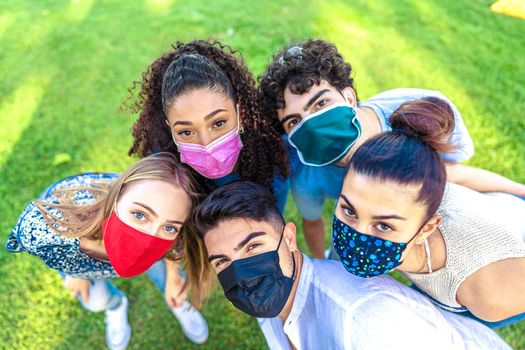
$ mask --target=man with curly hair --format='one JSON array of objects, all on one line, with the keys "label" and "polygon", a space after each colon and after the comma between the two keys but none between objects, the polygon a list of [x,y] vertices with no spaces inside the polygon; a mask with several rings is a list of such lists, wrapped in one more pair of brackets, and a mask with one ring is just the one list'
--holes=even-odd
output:
[{"label": "man with curly hair", "polygon": [[322,258],[324,254],[324,226],[322,215],[325,199],[337,199],[342,185],[346,164],[358,146],[375,134],[391,130],[389,119],[393,112],[406,102],[422,99],[439,99],[446,103],[454,115],[454,127],[449,143],[453,151],[442,156],[446,163],[448,180],[482,192],[490,191],[505,192],[525,196],[525,186],[489,172],[459,164],[471,158],[474,153],[473,142],[456,106],[439,91],[403,88],[385,91],[363,101],[359,101],[352,76],[352,66],[346,62],[333,44],[325,41],[312,39],[300,44],[291,46],[277,53],[260,78],[260,96],[263,112],[275,129],[289,137],[289,154],[291,166],[291,190],[298,210],[303,220],[303,228],[306,241],[314,257]]}]

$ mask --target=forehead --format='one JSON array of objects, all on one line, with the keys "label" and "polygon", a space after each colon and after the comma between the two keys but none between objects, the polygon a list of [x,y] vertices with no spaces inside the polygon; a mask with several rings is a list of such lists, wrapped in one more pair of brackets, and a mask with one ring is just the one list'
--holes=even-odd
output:
[{"label": "forehead", "polygon": [[[365,212],[373,215],[396,214],[408,218],[425,214],[425,206],[421,203],[417,202],[421,185],[408,184],[404,185],[391,181],[382,181],[353,171],[349,171],[345,178],[341,193],[345,195],[358,212]],[[344,203],[344,199],[340,199],[341,203]]]},{"label": "forehead", "polygon": [[144,204],[153,209],[158,214],[163,216],[170,217],[179,215],[178,219],[186,216],[190,209],[191,205],[189,195],[181,188],[165,181],[150,179],[152,180],[140,180],[127,184],[125,189],[120,195],[117,203],[119,206],[126,205],[132,205],[135,201]]},{"label": "forehead", "polygon": [[258,221],[242,218],[234,218],[220,221],[219,224],[205,234],[204,241],[209,254],[227,254],[234,251],[234,248],[249,234],[253,232],[265,232],[264,239],[266,240],[278,242],[280,236],[272,225],[264,221]]},{"label": "forehead", "polygon": [[190,119],[193,117],[200,118],[217,109],[224,109],[229,110],[234,108],[234,104],[232,99],[228,97],[225,93],[207,88],[201,88],[192,90],[177,97],[168,107],[168,116],[172,118],[180,118],[185,120]]}]

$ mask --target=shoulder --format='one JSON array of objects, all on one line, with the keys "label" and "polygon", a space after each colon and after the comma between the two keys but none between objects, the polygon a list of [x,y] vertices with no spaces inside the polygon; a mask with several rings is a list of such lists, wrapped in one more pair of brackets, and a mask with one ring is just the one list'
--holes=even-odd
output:
[{"label": "shoulder", "polygon": [[321,293],[346,309],[349,310],[353,309],[366,300],[380,298],[382,294],[387,293],[404,297],[403,292],[407,287],[389,276],[380,276],[366,279],[358,277],[346,271],[341,262],[330,260],[309,259],[312,265],[312,281],[316,289]]},{"label": "shoulder", "polygon": [[36,255],[40,249],[49,246],[64,246],[74,244],[75,240],[60,235],[50,228],[41,212],[36,206],[34,202],[30,202],[26,209],[22,212],[8,237],[6,245],[6,249],[12,252],[21,252],[25,251],[31,254]]},{"label": "shoulder", "polygon": [[400,103],[411,101],[425,97],[436,97],[444,99],[448,101],[448,98],[444,94],[439,91],[415,88],[398,88],[396,89],[388,90],[377,94],[363,101],[363,105],[369,102],[375,102],[379,100],[392,100],[403,101]]},{"label": "shoulder", "polygon": [[92,187],[102,183],[106,183],[110,184],[117,179],[120,175],[116,173],[93,173],[90,172],[69,176],[63,179],[57,181],[48,186],[40,196],[40,199],[49,199],[53,194],[53,192],[61,189],[75,187]]}]

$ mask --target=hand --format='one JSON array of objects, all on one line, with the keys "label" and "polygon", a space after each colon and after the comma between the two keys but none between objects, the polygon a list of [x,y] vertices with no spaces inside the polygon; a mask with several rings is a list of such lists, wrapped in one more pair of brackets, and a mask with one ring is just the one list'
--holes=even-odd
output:
[{"label": "hand", "polygon": [[77,297],[80,292],[83,302],[86,303],[89,298],[89,291],[90,281],[86,279],[70,277],[71,276],[66,276],[64,280],[64,285],[66,289],[70,290],[73,297]]},{"label": "hand", "polygon": [[165,289],[165,299],[167,304],[171,307],[177,307],[181,306],[183,301],[187,298],[188,290],[188,286],[185,279],[184,279],[177,273],[173,278],[167,279]]}]

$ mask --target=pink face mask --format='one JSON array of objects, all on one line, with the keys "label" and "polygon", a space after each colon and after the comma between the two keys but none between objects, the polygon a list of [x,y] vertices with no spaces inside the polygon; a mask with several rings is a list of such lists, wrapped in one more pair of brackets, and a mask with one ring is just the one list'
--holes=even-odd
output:
[{"label": "pink face mask", "polygon": [[189,165],[202,175],[211,179],[215,179],[223,177],[231,173],[236,163],[241,150],[243,146],[242,142],[240,138],[238,128],[234,129],[205,146],[190,143],[176,142],[177,148],[181,156],[181,161]]}]

